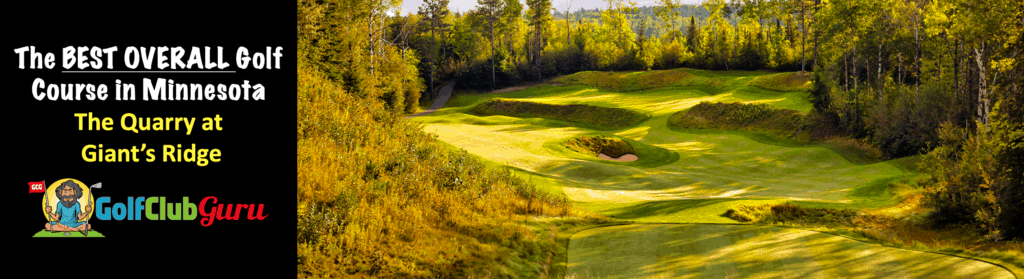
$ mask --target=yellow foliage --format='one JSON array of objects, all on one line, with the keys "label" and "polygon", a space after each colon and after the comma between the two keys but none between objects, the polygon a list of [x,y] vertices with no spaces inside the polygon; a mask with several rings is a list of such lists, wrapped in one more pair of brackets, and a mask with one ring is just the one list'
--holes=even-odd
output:
[{"label": "yellow foliage", "polygon": [[415,278],[432,277],[463,277],[486,274],[516,277],[525,275],[536,276],[540,254],[536,244],[544,239],[521,222],[530,215],[563,215],[565,206],[563,199],[550,196],[504,170],[488,168],[465,152],[453,152],[442,146],[432,137],[388,109],[377,99],[352,96],[340,86],[331,82],[299,54],[297,91],[297,199],[298,207],[297,242],[298,276],[303,277],[330,277],[361,276]]}]

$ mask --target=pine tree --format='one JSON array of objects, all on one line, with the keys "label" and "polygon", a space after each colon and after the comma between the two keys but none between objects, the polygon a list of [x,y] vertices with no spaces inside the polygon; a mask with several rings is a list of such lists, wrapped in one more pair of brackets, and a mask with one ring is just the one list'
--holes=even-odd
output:
[{"label": "pine tree", "polygon": [[499,13],[504,7],[502,0],[478,0],[478,9],[485,17],[489,25],[490,41],[492,80],[492,90],[496,84],[494,51],[495,48],[494,43],[494,30],[495,22],[500,19]]}]

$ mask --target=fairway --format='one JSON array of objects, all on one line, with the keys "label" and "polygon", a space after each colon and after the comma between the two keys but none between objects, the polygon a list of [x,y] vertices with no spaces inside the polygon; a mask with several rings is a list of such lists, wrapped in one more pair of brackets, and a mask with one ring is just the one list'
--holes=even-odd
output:
[{"label": "fairway", "polygon": [[[848,208],[879,208],[894,203],[885,189],[888,181],[909,175],[890,162],[853,163],[827,145],[803,143],[757,133],[669,128],[668,116],[704,101],[760,103],[805,113],[811,109],[805,91],[774,91],[751,85],[751,81],[773,73],[736,71],[724,72],[678,69],[668,71],[686,71],[686,81],[662,82],[668,86],[625,92],[608,91],[585,85],[544,84],[513,92],[457,95],[442,110],[413,120],[423,123],[424,131],[437,135],[438,139],[495,163],[508,165],[550,192],[563,193],[580,208],[619,220],[658,223],[700,223],[704,225],[638,225],[608,227],[580,232],[573,237],[569,249],[569,273],[579,278],[601,277],[758,278],[841,278],[953,276],[959,278],[1013,278],[1008,271],[990,264],[955,257],[882,247],[822,233],[773,227],[742,225],[711,225],[707,223],[738,223],[722,215],[730,206],[790,202]],[[545,118],[524,118],[499,115],[481,116],[470,113],[474,106],[496,98],[556,105],[578,104],[635,110],[652,116],[633,127],[613,128]],[[569,150],[558,143],[580,136],[605,136],[626,139],[636,150],[638,160],[631,162],[608,161]]]},{"label": "fairway", "polygon": [[746,225],[668,224],[650,224],[607,227],[583,231],[573,236],[569,251],[568,277],[573,278],[938,278],[1014,278],[1012,274],[1003,268],[978,261],[936,254],[892,248],[850,240],[839,236],[803,230]]}]

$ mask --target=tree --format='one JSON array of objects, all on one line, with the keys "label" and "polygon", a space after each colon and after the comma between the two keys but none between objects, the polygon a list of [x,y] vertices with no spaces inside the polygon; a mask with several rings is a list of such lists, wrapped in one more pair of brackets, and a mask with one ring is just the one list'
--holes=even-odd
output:
[{"label": "tree", "polygon": [[725,0],[705,0],[702,4],[703,6],[709,14],[708,21],[708,25],[711,26],[712,42],[710,45],[712,46],[711,50],[714,56],[715,63],[719,63],[723,62],[721,55],[724,38],[720,38],[720,24],[725,21],[722,15],[722,12],[726,5]]},{"label": "tree", "polygon": [[807,13],[806,4],[806,0],[798,0],[800,3],[800,18],[802,35],[801,38],[801,73],[806,72],[805,67],[806,69],[805,49],[807,32],[806,17]]},{"label": "tree", "polygon": [[436,65],[435,57],[437,52],[435,31],[442,31],[447,29],[448,27],[444,20],[449,14],[448,6],[449,0],[424,0],[423,5],[419,6],[418,14],[424,18],[422,22],[430,33],[430,53],[428,54],[430,58],[430,68],[429,85],[431,99],[435,98],[434,80]]},{"label": "tree", "polygon": [[478,5],[477,7],[485,17],[489,24],[491,58],[492,88],[494,88],[496,83],[495,71],[494,44],[494,30],[495,22],[500,19],[499,13],[504,8],[502,0],[478,0]]},{"label": "tree", "polygon": [[897,19],[904,24],[904,27],[912,31],[914,40],[914,59],[915,71],[917,76],[915,80],[915,97],[919,102],[920,94],[921,66],[920,65],[921,47],[920,24],[922,20],[922,16],[921,15],[924,2],[917,0],[911,0],[910,3],[905,3],[901,1],[897,1],[898,5],[897,6],[904,16]]},{"label": "tree", "polygon": [[534,39],[532,44],[533,46],[533,51],[531,52],[533,56],[535,70],[538,80],[542,78],[541,69],[541,58],[540,54],[543,48],[543,38],[544,28],[551,19],[550,11],[551,9],[551,4],[550,0],[527,0],[527,4],[530,8],[529,13],[530,24],[533,28],[533,33]]},{"label": "tree", "polygon": [[690,24],[687,30],[687,34],[686,36],[688,49],[692,52],[696,52],[695,47],[700,44],[697,42],[698,38],[699,31],[699,26],[696,25],[694,16],[691,14]]},{"label": "tree", "polygon": [[571,23],[569,13],[571,9],[572,0],[565,0],[564,2],[566,5],[564,12],[564,17],[566,24],[566,50],[571,58],[572,52],[572,46],[571,48],[572,43],[570,35],[571,35]]},{"label": "tree", "polygon": [[523,9],[522,3],[518,0],[504,0],[504,8],[501,15],[505,18],[500,22],[507,27],[503,28],[506,34],[505,36],[508,40],[507,45],[510,59],[513,65],[519,60],[517,54],[515,47],[517,34],[520,32],[519,27],[522,21]]},{"label": "tree", "polygon": [[664,27],[669,29],[668,35],[673,36],[671,39],[676,39],[675,37],[679,30],[676,27],[676,23],[680,15],[679,11],[677,11],[680,5],[679,0],[658,0],[658,6],[655,7],[656,14],[661,19],[664,24]]}]

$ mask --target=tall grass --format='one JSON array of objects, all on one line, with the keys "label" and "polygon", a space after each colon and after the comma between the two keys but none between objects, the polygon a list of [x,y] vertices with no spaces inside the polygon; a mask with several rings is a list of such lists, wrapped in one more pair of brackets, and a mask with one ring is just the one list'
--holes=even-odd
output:
[{"label": "tall grass", "polygon": [[669,70],[637,72],[584,71],[561,77],[554,81],[569,85],[583,85],[595,87],[606,91],[623,92],[635,92],[669,86],[705,86],[713,88],[722,89],[727,85],[724,80],[693,75],[683,68]]},{"label": "tall grass", "polygon": [[783,92],[790,91],[806,90],[811,89],[810,74],[802,74],[798,72],[790,72],[786,73],[782,73],[762,76],[759,76],[750,81],[749,85],[770,90]]},{"label": "tall grass", "polygon": [[568,148],[581,153],[596,156],[600,153],[602,153],[614,158],[618,158],[626,154],[635,154],[636,152],[632,146],[627,142],[618,138],[599,136],[585,136],[571,139],[565,142],[564,145]]},{"label": "tall grass", "polygon": [[299,276],[322,277],[356,276],[414,278],[443,277],[537,277],[540,264],[547,256],[544,252],[557,244],[535,227],[524,224],[523,220],[540,215],[561,216],[574,214],[565,199],[547,194],[503,169],[489,168],[464,151],[454,152],[442,146],[432,137],[388,110],[375,96],[355,97],[327,78],[299,54],[297,112],[297,271]]},{"label": "tall grass", "polygon": [[559,105],[499,99],[493,99],[478,105],[471,109],[472,113],[480,115],[501,115],[517,117],[535,117],[594,125],[606,128],[622,128],[635,126],[648,119],[651,115],[628,109],[603,107],[581,104],[575,104]]},{"label": "tall grass", "polygon": [[689,109],[675,113],[669,117],[668,124],[682,128],[728,130],[736,130],[752,132],[763,132],[782,137],[791,138],[801,132],[803,117],[802,113],[792,110],[775,108],[766,104],[724,103],[702,102]]}]

